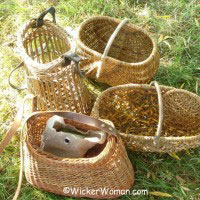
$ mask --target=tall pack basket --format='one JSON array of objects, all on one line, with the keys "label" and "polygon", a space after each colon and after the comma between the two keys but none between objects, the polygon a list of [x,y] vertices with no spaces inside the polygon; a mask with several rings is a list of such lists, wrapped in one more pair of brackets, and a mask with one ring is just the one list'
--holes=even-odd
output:
[{"label": "tall pack basket", "polygon": [[[26,67],[27,83],[29,91],[31,94],[38,96],[38,105],[40,110],[67,110],[85,114],[90,114],[93,103],[93,99],[84,83],[84,79],[80,73],[78,66],[79,59],[76,55],[72,53],[73,47],[72,49],[71,43],[65,30],[63,29],[55,23],[55,9],[52,7],[44,12],[36,19],[31,20],[24,25],[19,32],[18,37],[18,44],[20,55],[24,62]],[[53,17],[53,22],[43,19],[47,13],[51,13]]]},{"label": "tall pack basket", "polygon": [[[89,116],[72,112],[58,111],[38,111],[37,100],[35,96],[33,99],[33,113],[26,118],[25,125],[21,133],[21,165],[19,183],[14,199],[16,200],[19,194],[21,188],[23,173],[24,170],[27,181],[32,185],[43,190],[57,194],[66,196],[81,197],[88,197],[96,199],[101,198],[115,198],[121,195],[120,191],[128,190],[132,187],[134,180],[134,171],[123,143],[112,123],[107,120],[98,120]],[[89,130],[98,131],[103,131],[108,135],[105,143],[92,148],[86,157],[82,158],[61,158],[41,150],[40,146],[42,134],[44,130],[48,119],[54,115],[57,115],[63,117],[65,122],[85,132]],[[24,105],[22,104],[18,112],[12,127],[8,131],[4,139],[0,144],[0,155],[20,125],[22,118]],[[90,192],[85,192],[87,190]]]},{"label": "tall pack basket", "polygon": [[130,83],[148,83],[154,76],[159,66],[159,54],[156,42],[150,35],[149,33],[138,27],[132,24],[127,24],[128,20],[126,19],[121,22],[120,20],[110,17],[102,16],[100,17],[93,17],[83,22],[80,27],[78,34],[77,47],[77,54],[78,54],[86,58],[81,63],[80,67],[85,71],[87,76],[96,80],[107,84],[113,86]]},{"label": "tall pack basket", "polygon": [[154,152],[170,153],[200,146],[200,97],[195,94],[184,90],[166,86],[159,86],[157,82],[155,82],[155,86],[144,84],[130,84],[109,88],[100,95],[96,101],[91,114],[92,117],[107,119],[113,122],[115,126],[118,130],[123,140],[127,147],[135,151]]}]

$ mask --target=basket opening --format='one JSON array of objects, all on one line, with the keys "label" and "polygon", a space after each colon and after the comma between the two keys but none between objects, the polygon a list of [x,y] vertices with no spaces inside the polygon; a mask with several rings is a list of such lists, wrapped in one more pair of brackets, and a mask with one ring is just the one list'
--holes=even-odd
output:
[{"label": "basket opening", "polygon": [[[155,90],[143,90],[140,88],[138,89],[120,90],[116,90],[106,94],[101,100],[98,106],[98,117],[112,121],[117,129],[122,133],[125,134],[145,136],[154,136],[157,130],[158,120],[159,116],[158,111],[158,105],[157,94]],[[172,126],[167,123],[167,125],[164,117],[164,122],[161,135],[166,137],[170,137],[170,136],[174,137],[191,136],[197,135],[200,131],[200,125],[193,127],[191,125],[190,129],[184,129],[181,127]],[[173,108],[173,104],[171,104],[171,109]],[[173,116],[172,112],[170,116]],[[164,94],[164,91],[161,92]]]},{"label": "basket opening", "polygon": [[[120,31],[116,37],[109,51],[108,56],[128,63],[136,63],[144,61],[149,57],[153,50],[153,43],[150,37],[146,34],[132,25],[126,24]],[[80,38],[81,42],[89,48],[102,54],[110,37],[116,28],[119,23],[114,20],[96,19],[91,22],[84,25],[80,33]]]},{"label": "basket opening", "polygon": [[[27,124],[27,137],[29,142],[33,148],[40,152],[44,155],[46,155],[49,157],[55,158],[59,160],[60,160],[64,159],[62,157],[58,157],[47,152],[43,151],[40,150],[41,141],[42,135],[44,131],[48,120],[52,115],[48,114],[49,115],[42,115],[35,117],[30,118]],[[98,144],[93,147],[94,148],[89,149],[85,156],[85,158],[90,158],[98,156],[103,150],[105,148],[108,141],[107,139],[103,144]]]},{"label": "basket opening", "polygon": [[46,25],[44,25],[40,28],[35,29],[29,28],[26,33],[25,36],[25,40],[24,38],[23,44],[27,54],[36,62],[44,64],[44,63],[48,63],[56,59],[62,55],[64,53],[70,50],[70,45],[66,37],[62,36],[59,32],[48,25],[48,27],[46,23]]}]

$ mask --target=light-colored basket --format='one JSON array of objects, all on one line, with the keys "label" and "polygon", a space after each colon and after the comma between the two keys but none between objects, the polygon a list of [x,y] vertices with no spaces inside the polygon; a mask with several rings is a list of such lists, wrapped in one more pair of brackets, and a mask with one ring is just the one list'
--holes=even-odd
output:
[{"label": "light-colored basket", "polygon": [[[81,76],[77,69],[77,63],[69,60],[65,63],[66,59],[63,55],[69,54],[72,49],[66,31],[53,22],[46,20],[40,20],[40,26],[38,20],[40,17],[37,19],[31,20],[22,27],[18,35],[18,44],[21,57],[26,65],[27,83],[29,91],[31,94],[38,96],[38,105],[40,110],[67,110],[85,114],[90,114],[93,104],[93,98],[87,89]],[[46,15],[42,14],[40,16],[44,17]],[[44,12],[47,13],[48,10]]]},{"label": "light-colored basket", "polygon": [[[68,158],[62,159],[40,150],[39,148],[42,134],[44,130],[47,120],[55,113],[49,112],[40,112],[34,114],[27,120],[25,133],[26,137],[24,145],[24,164],[26,178],[29,183],[36,187],[46,191],[65,196],[98,198],[115,198],[120,196],[120,192],[112,192],[115,190],[126,190],[130,189],[134,181],[134,172],[130,161],[128,158],[125,148],[121,139],[113,135],[109,135],[106,144],[98,146],[95,150],[91,151],[86,158]],[[76,121],[77,116],[84,116],[80,114],[71,114],[67,113],[72,118],[64,118],[67,122],[83,130],[91,129],[96,130],[94,126],[95,123],[87,124],[80,123],[80,121]],[[111,126],[102,121],[98,120],[104,130],[113,129]],[[82,192],[87,189],[96,191],[92,194]],[[90,121],[92,117],[85,116],[85,121]],[[105,189],[109,191],[108,193],[101,192],[101,189]],[[67,112],[56,112],[60,114],[65,115]],[[73,190],[77,190],[77,193],[73,193]],[[68,188],[64,190],[65,187]]]},{"label": "light-colored basket", "polygon": [[[160,86],[160,88],[156,82],[156,87],[144,84],[130,84],[109,88],[100,95],[96,101],[91,114],[92,117],[107,119],[113,122],[115,126],[119,131],[122,138],[127,147],[135,151],[162,152],[168,152],[168,153],[180,151],[185,149],[194,148],[200,146],[200,97],[190,92],[180,89],[164,86]],[[157,94],[159,98],[158,102]],[[161,103],[163,98],[163,104]]]},{"label": "light-colored basket", "polygon": [[[20,106],[12,126],[10,128],[7,132],[4,138],[0,143],[0,155],[16,133],[22,121],[24,114],[25,103],[28,99],[32,99],[32,114],[27,117],[21,132],[20,149],[20,161],[21,161],[18,185],[16,192],[12,200],[17,200],[21,189],[23,177],[23,171],[25,171],[26,178],[29,183],[36,187],[46,191],[65,196],[82,197],[88,197],[96,199],[103,198],[115,198],[124,194],[125,191],[130,190],[134,182],[134,171],[123,143],[116,130],[112,122],[103,119],[98,120],[89,116],[72,112],[58,111],[38,111],[37,98],[30,94],[24,98],[24,100]],[[54,115],[58,115],[64,118],[65,123],[72,125],[86,134],[88,130],[98,131],[102,131],[108,135],[104,144],[99,144],[89,150],[83,158],[64,158],[58,157],[46,152],[41,149],[41,137],[46,126],[48,119]]]},{"label": "light-colored basket", "polygon": [[154,76],[159,66],[159,52],[155,40],[144,30],[132,24],[126,24],[128,20],[121,21],[111,17],[104,16],[100,17],[93,17],[83,22],[80,27],[78,35],[77,46],[77,54],[78,54],[86,58],[83,62],[82,60],[80,67],[85,71],[87,76],[95,79],[100,82],[106,83],[113,86],[130,83],[148,83]]}]

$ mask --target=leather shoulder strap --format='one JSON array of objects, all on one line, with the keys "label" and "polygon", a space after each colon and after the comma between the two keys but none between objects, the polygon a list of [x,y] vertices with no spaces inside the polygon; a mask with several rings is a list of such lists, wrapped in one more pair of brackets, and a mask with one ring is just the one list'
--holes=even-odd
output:
[{"label": "leather shoulder strap", "polygon": [[13,123],[9,130],[7,132],[4,138],[0,144],[0,154],[1,154],[12,138],[15,134],[21,123],[23,117],[24,109],[24,105],[26,101],[26,100],[31,99],[35,96],[32,95],[27,95],[23,100],[23,102],[20,107],[15,118]]},{"label": "leather shoulder strap", "polygon": [[66,123],[70,124],[81,130],[85,131],[90,130],[100,130],[106,132],[108,135],[117,136],[118,134],[117,130],[113,127],[107,123],[105,123],[105,122],[83,114],[66,111],[39,111],[31,114],[27,119],[27,120],[33,117],[42,116],[40,115],[45,115],[49,114],[50,116],[57,115],[63,117]]},{"label": "leather shoulder strap", "polygon": [[[95,130],[101,130],[109,134],[110,135],[117,136],[117,130],[113,127],[104,122],[86,115],[71,112],[61,111],[57,112],[53,111],[38,111],[40,112],[35,112],[28,116],[25,122],[31,118],[32,117],[36,117],[40,115],[44,115],[48,114],[53,115],[58,115],[64,118],[68,123],[73,124],[77,126],[78,124],[79,128],[83,128],[87,129],[87,128]],[[23,118],[24,109],[24,105],[26,101],[26,100],[35,98],[34,97],[34,96],[30,94],[25,97],[18,111],[13,123],[11,127],[7,132],[3,140],[0,144],[0,154],[1,154],[12,138],[15,134],[20,125]],[[18,184],[16,192],[13,198],[13,200],[17,200],[18,197],[21,189],[23,174],[23,152],[22,141],[22,137],[21,135],[20,146],[20,155],[21,161]]]}]

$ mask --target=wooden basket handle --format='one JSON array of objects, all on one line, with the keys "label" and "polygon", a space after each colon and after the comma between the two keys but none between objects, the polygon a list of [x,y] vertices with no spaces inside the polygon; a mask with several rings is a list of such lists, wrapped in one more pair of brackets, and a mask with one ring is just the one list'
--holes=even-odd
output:
[{"label": "wooden basket handle", "polygon": [[107,57],[109,51],[114,40],[121,29],[125,24],[129,22],[129,19],[125,18],[127,19],[125,19],[122,21],[121,22],[117,27],[110,37],[106,46],[103,54],[102,57],[103,58]]},{"label": "wooden basket handle", "polygon": [[[103,54],[101,58],[104,59],[106,58],[111,47],[111,44],[112,46],[114,40],[119,32],[123,26],[129,22],[129,19],[125,18],[127,19],[125,19],[122,21],[121,22],[117,27],[110,37],[106,46]],[[102,61],[99,67],[98,66],[97,78],[99,78],[101,68],[102,64]]]},{"label": "wooden basket handle", "polygon": [[159,85],[158,82],[154,81],[153,81],[149,84],[151,85],[155,85],[156,90],[158,95],[158,99],[159,111],[159,117],[157,130],[155,134],[154,140],[154,144],[157,145],[159,144],[161,134],[162,130],[163,122],[163,103],[162,99],[161,90]]}]

